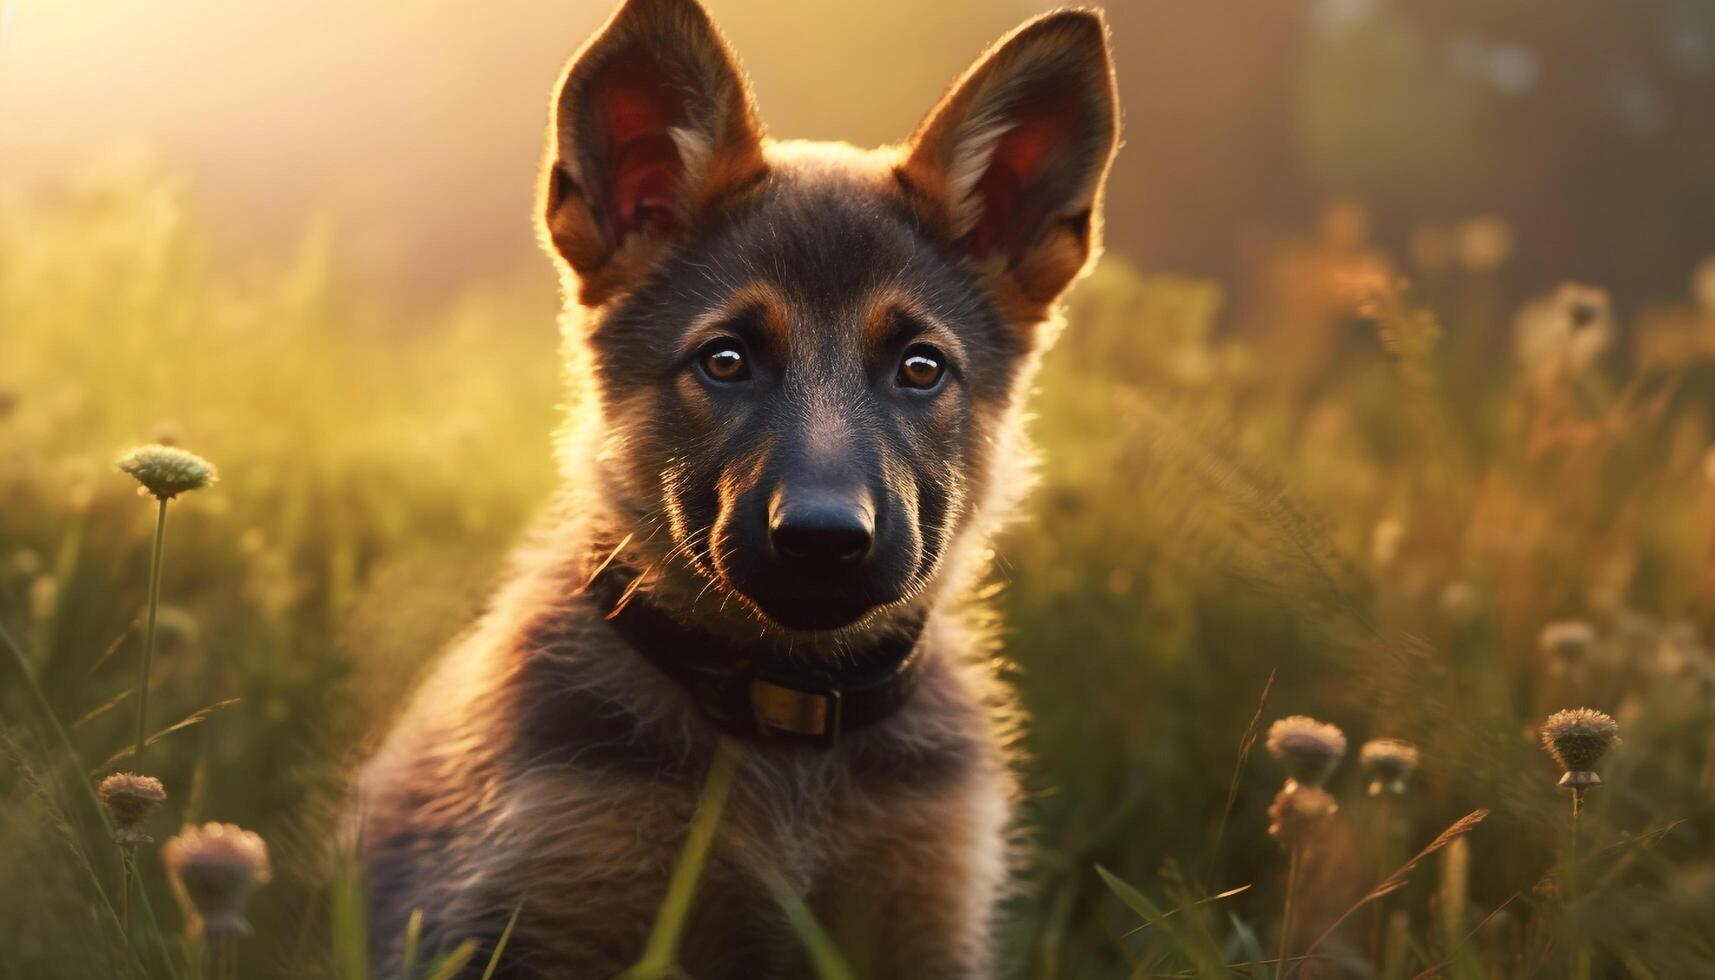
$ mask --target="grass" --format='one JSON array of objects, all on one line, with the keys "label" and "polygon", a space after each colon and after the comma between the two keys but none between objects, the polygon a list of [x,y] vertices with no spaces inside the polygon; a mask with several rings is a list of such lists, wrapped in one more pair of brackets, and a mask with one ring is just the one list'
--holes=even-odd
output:
[{"label": "grass", "polygon": [[678,944],[689,916],[694,895],[715,838],[724,806],[742,756],[741,745],[723,737],[717,748],[683,847],[640,959],[624,976],[623,980],[658,980],[676,973]]},{"label": "grass", "polygon": [[[1615,319],[1617,345],[1586,369],[1518,364],[1507,319],[1440,322],[1433,310],[1483,310],[1504,269],[1426,278],[1409,292],[1332,245],[1292,259],[1309,296],[1256,294],[1228,315],[1216,284],[1136,272],[1114,255],[1078,288],[1061,345],[1046,361],[1035,431],[1045,459],[1041,487],[997,546],[996,590],[1016,685],[1028,713],[1024,860],[1001,940],[1010,977],[1369,975],[1372,958],[1396,964],[1376,975],[1714,976],[1715,670],[1705,639],[1715,625],[1715,347],[1661,342],[1715,332],[1715,312],[1684,305]],[[7,909],[0,958],[8,975],[118,975],[129,954],[114,920],[115,855],[88,791],[90,769],[132,744],[154,521],[112,459],[133,444],[171,439],[219,463],[223,481],[173,504],[173,549],[162,569],[150,717],[198,721],[159,730],[146,761],[170,792],[150,826],[160,839],[187,821],[229,820],[263,835],[276,876],[252,901],[247,977],[365,977],[359,882],[334,854],[344,776],[416,673],[470,618],[556,478],[548,450],[558,394],[550,276],[480,287],[433,315],[400,311],[340,278],[337,243],[316,235],[286,261],[219,254],[203,236],[192,203],[168,181],[82,188],[0,217],[0,623],[18,642],[0,687],[0,908]],[[1265,832],[1280,767],[1251,748],[1262,724],[1301,711],[1338,724],[1351,740],[1403,737],[1423,752],[1407,797],[1389,802],[1398,851],[1371,844],[1380,806],[1349,759],[1326,784],[1341,803],[1295,889],[1290,957],[1276,965],[1288,856]],[[1551,711],[1587,705],[1618,718],[1624,740],[1601,764],[1602,785],[1583,800],[1577,868],[1566,867],[1568,801],[1535,732]],[[179,969],[181,927],[154,852],[140,852],[138,948],[149,976]],[[1597,642],[1574,664],[1538,644],[1546,624],[1589,621]],[[786,895],[784,906],[826,977],[851,962]],[[1397,872],[1399,862],[1478,809],[1489,816]],[[444,969],[459,947],[418,951],[424,970]]]}]

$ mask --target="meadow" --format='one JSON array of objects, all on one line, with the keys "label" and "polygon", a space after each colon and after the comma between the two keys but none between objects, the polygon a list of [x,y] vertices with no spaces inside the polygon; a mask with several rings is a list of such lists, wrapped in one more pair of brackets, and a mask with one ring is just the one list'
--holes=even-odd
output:
[{"label": "meadow", "polygon": [[[1036,400],[1041,482],[996,550],[990,585],[1027,726],[1019,886],[1004,924],[1007,975],[1048,980],[1119,977],[1715,977],[1715,663],[1705,639],[1715,625],[1715,267],[1706,266],[1680,303],[1637,309],[1593,286],[1569,286],[1518,306],[1498,284],[1518,244],[1491,218],[1426,229],[1412,255],[1388,257],[1367,243],[1361,209],[1346,204],[1270,258],[1269,287],[1231,306],[1219,283],[1140,271],[1113,254],[1077,289]],[[474,615],[553,485],[550,443],[559,395],[553,306],[538,281],[498,282],[430,314],[400,309],[341,275],[339,235],[312,232],[290,258],[230,254],[210,242],[189,192],[168,179],[74,185],[60,196],[9,205],[0,228],[0,622],[15,648],[0,653],[0,977],[121,977],[129,954],[116,914],[121,864],[89,789],[128,764],[156,507],[114,463],[130,445],[166,441],[217,463],[221,481],[171,504],[152,674],[147,769],[169,792],[146,826],[157,842],[203,820],[238,823],[267,841],[273,878],[255,894],[237,971],[248,978],[364,977],[338,823],[344,777],[424,666]],[[1272,722],[1299,713],[1340,726],[1349,749],[1325,786],[1339,810],[1319,816],[1298,861],[1269,833],[1271,804],[1288,772],[1265,748]],[[141,846],[131,945],[149,976],[206,975],[155,847]],[[1538,735],[1551,712],[1587,706],[1617,718],[1621,742],[1602,760],[1574,842],[1568,791]],[[1421,755],[1402,792],[1371,793],[1358,746],[1373,737],[1409,740]]]}]

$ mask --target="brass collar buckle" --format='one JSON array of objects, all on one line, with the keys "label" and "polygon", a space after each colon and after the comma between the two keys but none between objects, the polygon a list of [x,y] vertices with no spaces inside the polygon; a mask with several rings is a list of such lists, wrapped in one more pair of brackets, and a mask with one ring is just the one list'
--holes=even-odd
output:
[{"label": "brass collar buckle", "polygon": [[765,676],[751,678],[749,690],[752,711],[759,735],[766,737],[785,735],[801,737],[830,747],[836,740],[840,729],[842,701],[840,690],[822,691],[805,690]]}]

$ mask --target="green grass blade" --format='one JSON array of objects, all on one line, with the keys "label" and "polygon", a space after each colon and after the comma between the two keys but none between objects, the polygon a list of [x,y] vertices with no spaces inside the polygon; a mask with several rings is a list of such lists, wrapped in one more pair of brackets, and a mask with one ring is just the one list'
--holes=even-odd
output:
[{"label": "green grass blade", "polygon": [[1233,928],[1234,941],[1237,945],[1240,961],[1249,964],[1249,975],[1252,980],[1268,980],[1269,972],[1266,964],[1267,954],[1263,949],[1259,938],[1253,929],[1236,915],[1229,913],[1229,919]]},{"label": "green grass blade", "polygon": [[402,980],[411,980],[414,974],[420,945],[423,914],[421,908],[412,911],[407,922],[400,974]]},{"label": "green grass blade", "polygon": [[509,941],[522,909],[522,901],[515,908],[492,953],[480,980],[492,980],[500,962],[503,953]]},{"label": "green grass blade", "polygon": [[1172,913],[1163,911],[1140,891],[1097,864],[1096,870],[1109,889],[1150,926],[1158,928],[1187,957],[1198,977],[1224,977],[1226,970],[1218,949],[1211,949],[1205,942],[1174,927],[1168,918]]},{"label": "green grass blade", "polygon": [[652,980],[668,975],[673,967],[675,953],[736,771],[742,751],[736,742],[723,737],[717,747],[687,838],[641,958],[624,976],[629,980]]},{"label": "green grass blade", "polygon": [[[474,957],[480,945],[476,939],[467,939],[439,962],[425,980],[452,980]],[[400,975],[408,980],[408,973]]]},{"label": "green grass blade", "polygon": [[336,976],[342,980],[368,980],[368,961],[366,907],[363,884],[356,855],[348,850],[341,855],[339,872],[333,884],[330,906],[332,941]]},{"label": "green grass blade", "polygon": [[[82,802],[86,820],[103,829],[106,839],[100,843],[104,849],[110,846],[112,827],[90,781],[84,777],[77,752],[36,679],[24,652],[4,626],[0,623],[0,646],[5,647],[8,655],[0,661],[11,666],[18,679],[17,686],[27,692],[48,731],[63,753],[70,768],[68,778],[82,789],[77,796]],[[163,932],[145,891],[139,887],[135,894],[135,907],[154,942],[158,966],[162,974],[174,980],[180,975],[166,946]],[[97,877],[92,879],[91,884],[101,902],[106,905],[116,923],[120,918],[118,910]]]},{"label": "green grass blade", "polygon": [[831,938],[822,927],[806,904],[789,890],[783,881],[776,879],[769,881],[769,888],[787,916],[789,923],[810,956],[815,975],[821,980],[855,980],[855,974]]},{"label": "green grass blade", "polygon": [[1109,889],[1127,905],[1130,909],[1151,926],[1167,928],[1164,913],[1136,888],[1098,864],[1095,869]]}]

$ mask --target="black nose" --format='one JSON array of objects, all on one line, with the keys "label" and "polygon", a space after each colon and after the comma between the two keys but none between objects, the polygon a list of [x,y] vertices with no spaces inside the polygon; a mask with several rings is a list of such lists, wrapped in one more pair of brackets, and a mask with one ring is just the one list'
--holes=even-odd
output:
[{"label": "black nose", "polygon": [[783,494],[776,497],[770,513],[770,543],[780,559],[795,570],[813,574],[844,571],[859,565],[870,552],[873,539],[873,510],[864,499],[829,494],[798,498]]}]

